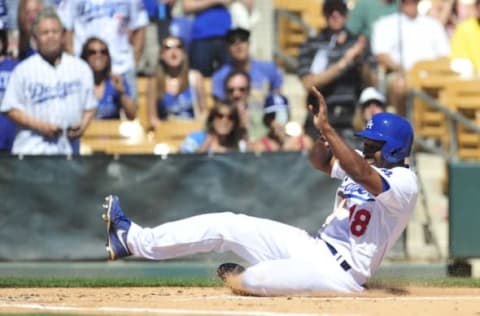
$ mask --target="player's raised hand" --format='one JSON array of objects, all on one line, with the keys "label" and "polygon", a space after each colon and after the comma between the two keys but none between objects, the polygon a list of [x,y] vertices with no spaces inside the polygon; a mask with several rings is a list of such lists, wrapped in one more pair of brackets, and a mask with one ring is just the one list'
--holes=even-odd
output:
[{"label": "player's raised hand", "polygon": [[327,105],[323,96],[316,88],[317,87],[312,87],[311,89],[311,93],[314,94],[317,100],[318,106],[318,111],[315,111],[314,107],[310,103],[309,108],[310,112],[314,115],[314,124],[317,129],[321,132],[327,126],[329,126],[328,116]]}]

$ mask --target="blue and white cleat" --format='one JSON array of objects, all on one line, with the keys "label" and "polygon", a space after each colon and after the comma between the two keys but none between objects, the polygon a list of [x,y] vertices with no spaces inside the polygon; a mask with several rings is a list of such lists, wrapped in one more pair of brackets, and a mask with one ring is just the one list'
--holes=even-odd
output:
[{"label": "blue and white cleat", "polygon": [[130,219],[125,215],[120,206],[118,196],[110,195],[105,198],[103,206],[105,213],[101,215],[103,219],[107,224],[107,236],[106,249],[109,255],[109,260],[117,260],[115,259],[126,257],[131,255],[127,245],[127,234],[131,225]]}]

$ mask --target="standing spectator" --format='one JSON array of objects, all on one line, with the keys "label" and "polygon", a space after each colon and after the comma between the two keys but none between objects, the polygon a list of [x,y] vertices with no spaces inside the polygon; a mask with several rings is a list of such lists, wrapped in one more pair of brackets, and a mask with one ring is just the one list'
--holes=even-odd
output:
[{"label": "standing spectator", "polygon": [[119,75],[111,74],[111,59],[108,47],[104,41],[95,37],[91,37],[85,43],[82,49],[81,58],[88,63],[93,72],[95,85],[95,96],[98,101],[96,116],[97,119],[119,119],[122,109],[127,119],[132,120],[136,117],[136,110],[134,102],[130,94],[130,88],[124,78]]},{"label": "standing spectator", "polygon": [[211,110],[207,118],[206,127],[205,131],[194,132],[188,135],[181,146],[180,151],[184,153],[204,153],[206,152],[223,153],[235,151],[246,151],[245,134],[245,129],[241,126],[239,116],[236,108],[224,103],[218,102]]},{"label": "standing spectator", "polygon": [[231,26],[231,17],[227,7],[233,0],[183,0],[183,10],[185,14],[195,14],[191,31],[191,40],[189,54],[191,67],[198,70],[206,77],[211,77],[214,71],[226,62],[227,54],[223,38]]},{"label": "standing spectator", "polygon": [[[263,122],[268,129],[268,133],[254,143],[253,147],[255,151],[259,152],[290,151],[297,151],[308,150],[313,146],[313,142],[310,137],[304,134],[297,122],[289,122],[290,116],[288,101],[283,95],[274,94],[267,97],[264,107],[264,111]],[[297,130],[288,130],[287,126],[296,126]]]},{"label": "standing spectator", "polygon": [[356,35],[365,35],[369,41],[370,40],[372,32],[373,25],[379,18],[396,12],[398,8],[398,0],[357,0],[354,5],[351,11],[349,12],[346,24],[348,30]]},{"label": "standing spectator", "polygon": [[437,20],[431,17],[420,15],[417,8],[418,0],[401,0],[400,8],[400,12],[385,16],[378,20],[374,25],[372,36],[372,51],[376,58],[379,65],[383,66],[387,73],[387,94],[389,101],[395,108],[397,113],[403,116],[406,116],[406,110],[405,101],[407,88],[405,75],[417,61],[428,60],[449,55],[450,49],[447,35],[444,26]]},{"label": "standing spectator", "polygon": [[[307,103],[316,106],[317,98],[311,93],[311,87],[315,86],[324,96],[328,105],[330,121],[340,134],[351,132],[351,124],[355,109],[355,105],[364,83],[363,74],[369,72],[368,66],[363,62],[367,57],[366,40],[364,36],[359,37],[349,32],[345,26],[348,9],[343,0],[324,0],[323,10],[328,26],[320,32],[318,36],[309,39],[301,46],[299,54],[299,67],[297,72],[302,81],[303,85],[308,92]],[[313,124],[313,114],[308,112],[305,123],[305,132],[315,140],[317,136],[317,130]]]},{"label": "standing spectator", "polygon": [[451,39],[451,46],[452,50],[451,55],[452,58],[466,58],[471,62],[476,73],[480,74],[480,9],[480,0],[475,1],[476,16],[466,20],[457,25]]},{"label": "standing spectator", "polygon": [[249,39],[250,33],[247,29],[237,28],[229,31],[225,37],[227,43],[230,60],[214,73],[212,79],[212,93],[214,97],[219,100],[225,99],[225,94],[224,89],[226,76],[233,70],[242,70],[249,74],[251,83],[251,91],[252,101],[262,106],[265,99],[270,93],[280,93],[280,89],[283,82],[282,74],[273,62],[258,61],[250,57],[249,50]]},{"label": "standing spectator", "polygon": [[96,101],[93,92],[93,76],[89,67],[84,61],[63,52],[64,31],[60,20],[53,8],[47,8],[38,14],[32,25],[32,34],[38,49],[38,53],[31,56],[17,66],[12,73],[0,110],[6,113],[17,125],[18,130],[13,145],[12,154],[75,154],[79,152],[79,138],[95,114]]},{"label": "standing spectator", "polygon": [[[0,104],[3,99],[11,73],[18,63],[17,60],[10,58],[7,51],[8,47],[8,31],[5,29],[1,29],[0,32]],[[16,127],[12,120],[11,120],[6,116],[2,113],[0,113],[0,152],[10,152],[11,150],[16,131]]]},{"label": "standing spectator", "polygon": [[155,129],[161,122],[169,117],[173,117],[191,119],[197,118],[206,111],[206,97],[204,89],[203,77],[197,70],[190,69],[183,42],[178,38],[173,36],[169,36],[161,42],[160,64],[156,75],[149,78],[148,89],[148,115],[150,128]]},{"label": "standing spectator", "polygon": [[32,24],[36,17],[39,13],[44,7],[43,0],[20,0],[18,5],[17,18],[19,34],[18,53],[18,57],[20,61],[21,61],[34,54],[36,49],[32,45]]},{"label": "standing spectator", "polygon": [[133,100],[137,99],[136,75],[135,64],[140,60],[144,45],[144,29],[148,22],[148,17],[141,0],[63,0],[59,6],[58,11],[66,31],[66,41],[65,43],[66,51],[79,56],[84,43],[89,37],[96,36],[106,42],[112,55],[112,70],[114,74],[125,76],[131,89]]}]

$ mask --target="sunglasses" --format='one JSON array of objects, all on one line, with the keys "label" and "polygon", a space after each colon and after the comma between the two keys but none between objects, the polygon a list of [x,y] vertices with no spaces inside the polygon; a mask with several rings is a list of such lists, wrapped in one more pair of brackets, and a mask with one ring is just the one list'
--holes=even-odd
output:
[{"label": "sunglasses", "polygon": [[225,118],[231,121],[233,121],[233,115],[231,114],[216,113],[215,116],[215,118],[219,119],[223,119]]},{"label": "sunglasses", "polygon": [[247,91],[247,87],[227,87],[227,91],[228,93],[232,93],[236,91],[241,91],[239,92],[245,93]]},{"label": "sunglasses", "polygon": [[168,49],[172,49],[174,48],[179,49],[183,49],[184,47],[182,43],[175,39],[171,39],[167,40],[163,43],[162,43],[161,47],[166,50]]},{"label": "sunglasses", "polygon": [[94,49],[88,49],[87,51],[87,55],[90,56],[98,54],[106,56],[108,54],[108,50],[105,48],[103,49],[96,50]]}]

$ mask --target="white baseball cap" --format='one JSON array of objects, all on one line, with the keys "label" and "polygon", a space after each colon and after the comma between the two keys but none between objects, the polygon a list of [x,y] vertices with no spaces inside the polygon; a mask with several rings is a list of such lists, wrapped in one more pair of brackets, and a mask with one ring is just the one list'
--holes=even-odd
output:
[{"label": "white baseball cap", "polygon": [[359,104],[363,105],[369,101],[376,101],[380,103],[381,105],[385,105],[386,101],[386,99],[384,95],[374,87],[366,87],[362,92],[359,99]]}]

